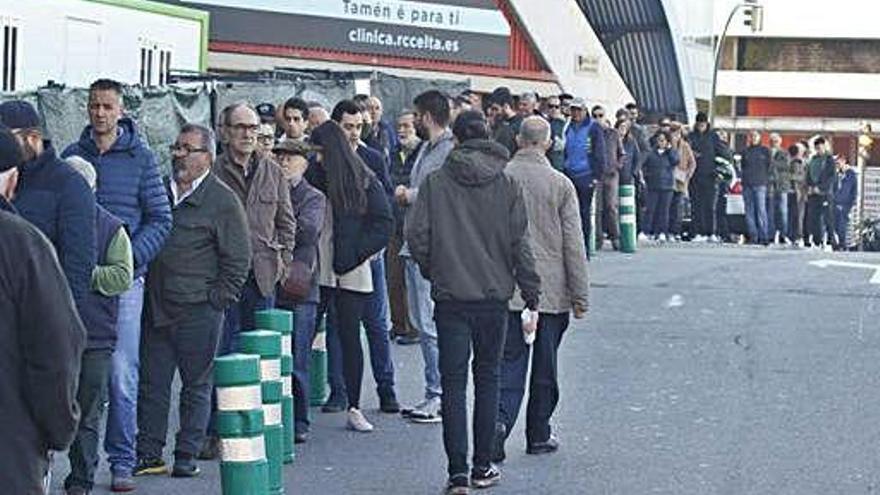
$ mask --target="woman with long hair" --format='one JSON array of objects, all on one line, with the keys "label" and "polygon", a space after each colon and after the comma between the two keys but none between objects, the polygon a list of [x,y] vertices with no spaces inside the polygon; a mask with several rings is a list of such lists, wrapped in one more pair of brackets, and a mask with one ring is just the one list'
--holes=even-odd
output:
[{"label": "woman with long hair", "polygon": [[311,143],[318,148],[317,159],[311,166],[309,176],[314,185],[325,193],[329,202],[319,246],[320,284],[322,288],[322,298],[328,298],[335,315],[334,329],[340,341],[343,374],[348,398],[347,426],[355,431],[366,432],[372,431],[373,427],[362,414],[359,404],[363,371],[363,354],[360,338],[361,321],[368,295],[373,291],[372,277],[369,260],[387,246],[393,227],[393,219],[388,201],[381,183],[352,149],[345,135],[337,123],[328,121],[316,128],[311,135]]}]

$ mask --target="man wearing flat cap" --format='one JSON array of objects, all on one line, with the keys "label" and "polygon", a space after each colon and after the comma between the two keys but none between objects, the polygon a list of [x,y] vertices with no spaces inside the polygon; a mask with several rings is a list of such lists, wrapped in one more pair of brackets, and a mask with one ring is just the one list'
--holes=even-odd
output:
[{"label": "man wearing flat cap", "polygon": [[293,346],[294,364],[293,378],[294,390],[295,441],[300,444],[306,441],[310,426],[309,415],[310,380],[309,376],[310,352],[316,324],[316,312],[319,299],[317,272],[318,241],[324,222],[326,197],[303,177],[309,165],[308,158],[313,149],[305,142],[288,139],[275,146],[273,152],[289,185],[291,202],[297,226],[290,273],[286,282],[278,291],[277,306],[294,311],[296,320]]}]

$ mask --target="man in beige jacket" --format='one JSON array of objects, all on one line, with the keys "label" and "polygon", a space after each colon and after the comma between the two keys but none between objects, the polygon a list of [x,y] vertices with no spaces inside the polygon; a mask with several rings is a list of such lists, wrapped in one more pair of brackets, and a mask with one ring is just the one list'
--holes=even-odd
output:
[{"label": "man in beige jacket", "polygon": [[542,294],[538,308],[539,316],[536,334],[527,336],[533,343],[528,345],[521,315],[525,306],[517,291],[510,303],[509,325],[501,368],[501,384],[498,419],[493,456],[496,463],[504,460],[504,441],[515,424],[524,394],[530,352],[532,361],[526,422],[527,454],[550,454],[558,449],[558,442],[551,434],[550,420],[559,399],[557,376],[557,351],[563,335],[569,324],[570,313],[580,320],[587,311],[589,282],[584,241],[576,191],[572,183],[566,176],[552,168],[545,154],[551,142],[549,123],[537,115],[524,120],[517,138],[519,149],[505,171],[522,187],[528,219],[529,240],[536,262],[536,268],[542,282]]}]

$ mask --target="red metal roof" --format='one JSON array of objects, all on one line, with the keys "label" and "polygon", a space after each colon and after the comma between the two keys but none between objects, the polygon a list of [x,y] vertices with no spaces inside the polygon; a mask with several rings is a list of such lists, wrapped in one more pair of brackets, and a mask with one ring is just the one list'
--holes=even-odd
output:
[{"label": "red metal roof", "polygon": [[496,65],[465,63],[427,59],[362,54],[326,49],[312,49],[293,46],[256,44],[231,41],[211,41],[208,48],[212,51],[309,59],[327,61],[456,73],[485,76],[547,81],[557,81],[556,76],[548,70],[540,56],[534,48],[527,32],[522,26],[520,20],[507,0],[494,0],[510,24],[511,29],[508,64],[505,68]]}]

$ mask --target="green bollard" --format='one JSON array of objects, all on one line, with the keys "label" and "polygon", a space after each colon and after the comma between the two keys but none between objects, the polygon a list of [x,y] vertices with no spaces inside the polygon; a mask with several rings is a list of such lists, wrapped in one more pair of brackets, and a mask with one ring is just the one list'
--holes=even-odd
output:
[{"label": "green bollard", "polygon": [[232,354],[216,358],[214,372],[215,384],[217,388],[217,406],[216,429],[220,439],[221,461],[220,466],[222,495],[268,495],[268,467],[263,430],[262,396],[260,382],[260,356],[240,354]]},{"label": "green bollard", "polygon": [[293,356],[282,354],[281,359],[281,372],[283,385],[281,402],[282,410],[283,436],[283,446],[284,450],[283,463],[288,464],[293,463],[295,456],[294,442],[293,439],[295,428],[293,385]]},{"label": "green bollard", "polygon": [[631,254],[636,252],[637,242],[637,235],[635,189],[634,185],[620,185],[619,190],[620,247],[621,252]]},{"label": "green bollard", "polygon": [[281,400],[282,412],[283,435],[282,439],[284,455],[282,460],[286,464],[292,463],[294,459],[294,446],[293,437],[295,426],[295,421],[293,407],[293,386],[292,382],[293,364],[293,333],[295,329],[295,312],[279,309],[269,309],[255,312],[255,323],[257,328],[281,333],[281,377],[283,384],[283,391]]},{"label": "green bollard", "polygon": [[283,444],[284,433],[283,428],[281,399],[283,394],[283,383],[281,379],[281,334],[277,332],[262,330],[243,332],[239,336],[242,352],[260,355],[260,371],[266,457],[268,461],[268,495],[279,495],[284,492],[282,471],[283,455],[284,451]]}]

